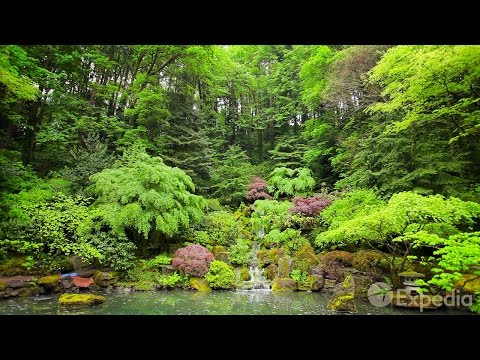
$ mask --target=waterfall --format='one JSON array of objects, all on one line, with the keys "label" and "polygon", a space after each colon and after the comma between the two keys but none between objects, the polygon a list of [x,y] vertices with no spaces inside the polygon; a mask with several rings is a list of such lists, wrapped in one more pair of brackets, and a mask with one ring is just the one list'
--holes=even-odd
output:
[{"label": "waterfall", "polygon": [[[263,275],[264,269],[258,266],[259,264],[257,256],[260,246],[258,242],[254,242],[252,246],[252,259],[249,267],[249,271],[251,278],[251,282],[253,286],[253,289],[271,289],[268,281]],[[260,231],[264,232],[263,226]],[[264,236],[258,236],[262,238]]]}]

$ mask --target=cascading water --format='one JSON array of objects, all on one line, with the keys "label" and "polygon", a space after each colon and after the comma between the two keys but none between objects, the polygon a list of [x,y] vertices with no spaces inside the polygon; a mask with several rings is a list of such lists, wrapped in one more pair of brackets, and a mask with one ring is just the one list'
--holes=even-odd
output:
[{"label": "cascading water", "polygon": [[[252,246],[252,259],[249,267],[249,271],[251,278],[251,282],[253,286],[253,290],[254,289],[270,290],[270,286],[268,281],[263,275],[264,269],[260,267],[258,261],[257,254],[260,248],[259,242],[254,242]],[[263,233],[264,235],[264,230]]]}]

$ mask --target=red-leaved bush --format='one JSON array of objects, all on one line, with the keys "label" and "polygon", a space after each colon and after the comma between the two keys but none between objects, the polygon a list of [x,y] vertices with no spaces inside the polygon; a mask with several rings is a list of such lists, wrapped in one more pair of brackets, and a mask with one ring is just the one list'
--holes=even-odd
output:
[{"label": "red-leaved bush", "polygon": [[313,197],[306,198],[304,197],[295,197],[292,202],[293,202],[293,206],[289,210],[291,213],[305,215],[303,216],[308,216],[313,217],[317,215],[329,205],[333,201],[318,194]]},{"label": "red-leaved bush", "polygon": [[205,275],[209,270],[209,266],[210,262],[214,260],[214,256],[209,250],[202,246],[197,244],[193,244],[186,247],[178,249],[175,253],[175,257],[172,262],[172,265],[178,267],[186,273],[193,276],[201,277]]},{"label": "red-leaved bush", "polygon": [[246,199],[252,201],[254,201],[260,199],[272,199],[272,196],[267,193],[266,191],[268,187],[268,186],[267,182],[263,179],[259,177],[253,177],[249,185],[249,189],[246,194]]}]

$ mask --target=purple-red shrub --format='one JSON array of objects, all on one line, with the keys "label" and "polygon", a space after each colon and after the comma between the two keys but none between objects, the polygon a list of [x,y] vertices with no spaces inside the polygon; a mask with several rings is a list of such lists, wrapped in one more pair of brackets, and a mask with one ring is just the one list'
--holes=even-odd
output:
[{"label": "purple-red shrub", "polygon": [[272,199],[272,196],[267,193],[266,191],[268,187],[268,186],[267,182],[263,179],[259,177],[253,177],[249,185],[249,188],[246,194],[246,198],[247,200],[254,201],[260,199]]},{"label": "purple-red shrub", "polygon": [[172,261],[172,265],[178,267],[186,273],[193,276],[200,277],[204,276],[209,270],[209,266],[210,262],[214,260],[214,256],[209,250],[202,246],[197,244],[193,244],[186,247],[178,249],[175,253],[175,257]]},{"label": "purple-red shrub", "polygon": [[293,206],[288,210],[294,214],[301,214],[301,215],[313,217],[317,215],[324,209],[333,201],[320,195],[316,195],[313,197],[306,198],[304,197],[295,197],[292,202]]}]

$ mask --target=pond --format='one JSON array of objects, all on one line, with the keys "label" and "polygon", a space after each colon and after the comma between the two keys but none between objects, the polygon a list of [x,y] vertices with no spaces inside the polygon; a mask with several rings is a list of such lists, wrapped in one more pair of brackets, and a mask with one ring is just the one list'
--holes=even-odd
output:
[{"label": "pond", "polygon": [[[226,291],[216,291],[208,293],[195,292],[186,290],[173,290],[175,291],[135,292],[128,294],[108,294],[104,303],[90,308],[60,309],[57,304],[58,295],[52,296],[41,296],[34,298],[23,298],[0,300],[0,315],[30,315],[64,315],[73,314],[96,315],[316,315],[339,314],[326,309],[330,295],[325,293],[287,292],[280,293],[267,290]],[[356,302],[359,314],[368,315],[418,315],[420,311],[416,310],[386,306],[381,308],[374,307],[366,300],[358,299]],[[422,314],[429,315],[433,314],[440,315],[467,315],[472,313],[448,308],[443,308],[438,310],[430,311],[425,310]]]}]

